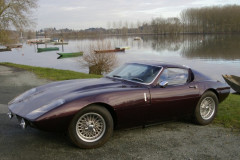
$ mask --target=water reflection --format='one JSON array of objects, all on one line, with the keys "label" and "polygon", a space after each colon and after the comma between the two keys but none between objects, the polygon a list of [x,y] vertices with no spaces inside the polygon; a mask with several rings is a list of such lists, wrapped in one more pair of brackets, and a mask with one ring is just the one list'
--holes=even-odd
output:
[{"label": "water reflection", "polygon": [[186,38],[188,40],[184,40],[183,47],[181,52],[183,57],[192,58],[215,59],[230,60],[240,60],[240,56],[239,52],[240,48],[240,36],[228,35],[224,35],[216,36],[208,35],[206,36],[190,36]]},{"label": "water reflection", "polygon": [[147,36],[143,38],[144,42],[149,43],[151,43],[148,45],[151,45],[152,49],[156,51],[160,52],[164,50],[176,52],[176,51],[180,50],[183,40],[182,42],[182,36]]}]

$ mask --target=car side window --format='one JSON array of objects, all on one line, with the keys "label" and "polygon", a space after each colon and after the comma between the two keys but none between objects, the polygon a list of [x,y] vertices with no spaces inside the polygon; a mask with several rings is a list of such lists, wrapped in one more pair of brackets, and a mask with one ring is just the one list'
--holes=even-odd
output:
[{"label": "car side window", "polygon": [[187,69],[175,68],[166,68],[162,73],[160,76],[159,81],[160,84],[163,81],[167,81],[168,83],[168,85],[181,85],[186,83],[188,79],[188,71]]}]

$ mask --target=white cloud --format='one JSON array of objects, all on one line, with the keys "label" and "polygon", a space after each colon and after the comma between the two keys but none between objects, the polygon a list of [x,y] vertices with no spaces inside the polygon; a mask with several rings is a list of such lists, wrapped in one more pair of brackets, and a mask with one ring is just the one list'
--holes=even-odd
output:
[{"label": "white cloud", "polygon": [[64,11],[70,11],[79,10],[86,9],[88,7],[62,7],[61,9]]}]

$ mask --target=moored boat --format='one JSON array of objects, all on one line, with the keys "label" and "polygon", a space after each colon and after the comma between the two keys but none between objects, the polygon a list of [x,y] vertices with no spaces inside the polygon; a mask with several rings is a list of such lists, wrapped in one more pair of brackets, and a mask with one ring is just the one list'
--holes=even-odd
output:
[{"label": "moored boat", "polygon": [[116,48],[112,50],[95,50],[95,53],[104,53],[117,52],[125,52],[125,48],[119,49],[120,48]]},{"label": "moored boat", "polygon": [[67,45],[69,43],[67,42],[53,42],[54,45]]},{"label": "moored boat", "polygon": [[36,44],[46,44],[46,42],[36,42]]},{"label": "moored boat", "polygon": [[83,52],[74,52],[70,53],[56,53],[59,55],[58,60],[59,58],[63,58],[76,57],[84,55],[83,54]]},{"label": "moored boat", "polygon": [[233,75],[222,75],[224,79],[231,88],[237,92],[240,93],[240,77]]},{"label": "moored boat", "polygon": [[51,51],[55,51],[60,49],[57,47],[48,47],[46,48],[37,48],[37,51],[40,52]]},{"label": "moored boat", "polygon": [[37,39],[31,39],[27,40],[27,43],[30,44],[36,44],[36,43],[40,44],[41,43],[42,44],[50,42],[50,38],[41,38]]},{"label": "moored boat", "polygon": [[22,45],[20,44],[12,44],[10,45],[6,45],[7,48],[22,48]]},{"label": "moored boat", "polygon": [[131,48],[128,46],[124,46],[126,47],[115,47],[115,49],[126,49],[124,50],[129,49]]},{"label": "moored boat", "polygon": [[9,47],[5,48],[0,48],[0,52],[11,51],[11,48],[7,48]]},{"label": "moored boat", "polygon": [[141,40],[141,37],[134,37],[134,40]]}]

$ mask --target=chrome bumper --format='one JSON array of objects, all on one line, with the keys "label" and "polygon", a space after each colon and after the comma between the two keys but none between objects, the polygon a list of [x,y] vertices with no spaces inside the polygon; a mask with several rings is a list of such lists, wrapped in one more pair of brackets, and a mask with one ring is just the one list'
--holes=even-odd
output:
[{"label": "chrome bumper", "polygon": [[[17,115],[16,116],[19,122],[19,124],[23,130],[24,129],[27,127],[27,121],[23,118]],[[14,115],[13,113],[9,111],[7,114],[10,120],[11,119],[15,116]]]}]

